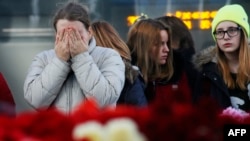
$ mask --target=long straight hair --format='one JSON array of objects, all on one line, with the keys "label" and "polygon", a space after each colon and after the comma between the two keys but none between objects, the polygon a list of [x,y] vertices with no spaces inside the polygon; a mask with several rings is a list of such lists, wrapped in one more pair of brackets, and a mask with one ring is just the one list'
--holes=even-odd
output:
[{"label": "long straight hair", "polygon": [[129,80],[130,83],[134,83],[134,82],[137,77],[139,73],[139,71],[135,69],[133,69],[133,67],[131,63],[131,56],[130,51],[125,41],[123,41],[119,34],[113,25],[103,20],[99,20],[101,21],[96,21],[91,24],[90,29],[96,41],[96,43],[99,47],[100,46],[108,48],[111,48],[115,50],[119,53],[122,58],[125,65],[125,76],[127,80]]},{"label": "long straight hair", "polygon": [[116,29],[109,23],[105,21],[101,20],[103,21],[96,21],[91,24],[91,28],[93,32],[93,34],[96,40],[97,45],[100,46],[111,48],[117,51],[123,59],[125,59],[129,61],[131,61],[130,51],[125,41],[123,41]]},{"label": "long straight hair", "polygon": [[[127,45],[129,46],[132,56],[132,62],[139,67],[143,76],[144,80],[146,83],[150,80],[165,78],[169,80],[172,76],[174,71],[173,68],[173,55],[171,47],[171,37],[170,30],[169,28],[158,21],[151,19],[143,19],[138,21],[131,26],[128,33],[127,41]],[[169,36],[168,46],[170,51],[169,52],[167,60],[167,63],[163,65],[158,65],[158,63],[152,58],[150,56],[151,51],[154,46],[160,46],[161,44],[161,40],[160,31],[162,30],[166,30]],[[158,56],[158,52],[157,50],[157,54],[153,54]],[[161,48],[156,48],[159,50]]]},{"label": "long straight hair", "polygon": [[250,79],[250,48],[248,44],[248,39],[246,33],[241,30],[241,35],[239,51],[239,66],[236,79],[236,83],[233,79],[230,73],[230,70],[228,65],[227,60],[224,54],[219,48],[217,45],[216,49],[217,48],[218,61],[218,65],[223,77],[224,81],[229,88],[234,88],[238,87],[243,90],[247,89],[246,88],[246,84],[249,83]]}]

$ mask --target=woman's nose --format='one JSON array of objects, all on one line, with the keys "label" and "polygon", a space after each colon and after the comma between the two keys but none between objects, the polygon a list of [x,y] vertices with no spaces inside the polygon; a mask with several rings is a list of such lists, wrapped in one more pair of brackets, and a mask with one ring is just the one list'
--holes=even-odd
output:
[{"label": "woman's nose", "polygon": [[229,35],[228,32],[224,32],[224,36],[223,39],[227,39],[231,37]]},{"label": "woman's nose", "polygon": [[166,45],[164,45],[164,52],[169,52],[169,47]]}]

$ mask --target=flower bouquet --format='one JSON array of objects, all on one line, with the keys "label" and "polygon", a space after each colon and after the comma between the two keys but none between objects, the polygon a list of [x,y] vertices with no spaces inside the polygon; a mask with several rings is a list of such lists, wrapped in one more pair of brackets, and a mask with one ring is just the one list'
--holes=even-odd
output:
[{"label": "flower bouquet", "polygon": [[241,112],[231,108],[223,110],[219,109],[215,102],[210,99],[201,100],[197,105],[193,105],[189,99],[182,93],[177,92],[170,96],[157,98],[146,107],[139,107],[124,105],[119,105],[115,108],[108,107],[99,107],[97,102],[93,99],[90,99],[82,103],[73,111],[72,115],[67,116],[53,108],[48,110],[41,110],[38,112],[29,112],[21,113],[15,117],[9,117],[5,115],[0,116],[0,140],[19,141],[167,141],[201,141],[199,140],[208,141],[219,141],[223,140],[223,128],[225,124],[250,124],[250,118],[249,114]]}]

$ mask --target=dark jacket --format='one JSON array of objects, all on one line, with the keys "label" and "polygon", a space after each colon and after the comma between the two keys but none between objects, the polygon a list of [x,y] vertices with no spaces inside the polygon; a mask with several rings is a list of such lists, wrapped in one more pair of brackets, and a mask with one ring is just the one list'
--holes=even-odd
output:
[{"label": "dark jacket", "polygon": [[144,93],[145,85],[145,84],[142,77],[139,74],[138,76],[134,82],[132,83],[127,79],[125,80],[125,84],[120,96],[118,100],[118,104],[122,104],[138,106],[145,106],[147,105],[147,101]]},{"label": "dark jacket", "polygon": [[208,97],[213,99],[218,103],[221,108],[226,108],[232,105],[231,104],[231,103],[229,94],[228,89],[218,69],[217,64],[215,49],[215,47],[210,47],[206,49],[205,49],[194,56],[193,61],[196,67],[199,72],[197,76],[197,79],[195,83],[195,89],[193,95],[193,100],[196,104],[203,97]]},{"label": "dark jacket", "polygon": [[[175,51],[173,52],[174,68],[174,73],[170,80],[162,79],[161,80],[149,81],[147,85],[146,91],[145,91],[147,99],[150,103],[157,96],[168,99],[171,99],[172,95],[172,94],[176,94],[176,92],[177,92],[182,95],[185,100],[190,101],[191,101],[191,94],[193,90],[194,84],[193,86],[193,82],[196,78],[196,73],[190,57],[186,56],[188,53],[186,54],[180,51]],[[165,95],[163,96],[158,96],[160,95]]]},{"label": "dark jacket", "polygon": [[187,78],[187,82],[192,94],[194,87],[194,83],[193,83],[196,79],[197,70],[196,70],[194,65],[192,61],[192,58],[195,53],[195,52],[194,48],[189,47],[191,48],[182,48],[177,50],[173,50],[174,70],[174,74],[173,79],[177,79],[176,78],[180,80],[180,79],[184,72]]},{"label": "dark jacket", "polygon": [[[179,76],[178,79],[173,77],[171,80],[162,79],[160,80],[153,81],[149,81],[145,91],[147,99],[149,103],[153,102],[156,98],[159,99],[164,99],[166,103],[169,100],[176,100],[178,99],[174,99],[178,97],[185,101],[191,101],[191,88],[189,87],[186,73],[183,70],[182,72]],[[182,94],[178,96],[173,96],[178,93],[178,94]]]},{"label": "dark jacket", "polygon": [[145,88],[145,84],[143,79],[138,68],[136,66],[132,66],[129,62],[124,61],[126,70],[125,71],[126,75],[125,76],[125,84],[122,91],[117,103],[117,104],[121,104],[137,106],[146,106],[148,103],[145,96],[144,92]]}]

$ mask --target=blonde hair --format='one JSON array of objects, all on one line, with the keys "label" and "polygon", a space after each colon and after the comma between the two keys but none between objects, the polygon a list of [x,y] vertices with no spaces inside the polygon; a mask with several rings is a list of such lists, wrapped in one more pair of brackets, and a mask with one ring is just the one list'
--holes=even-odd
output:
[{"label": "blonde hair", "polygon": [[[155,79],[166,78],[169,80],[172,76],[174,71],[173,69],[173,65],[172,61],[173,59],[173,55],[171,47],[171,41],[170,30],[169,28],[158,21],[151,19],[143,19],[138,21],[133,25],[132,25],[128,33],[128,37],[127,44],[129,47],[131,51],[132,57],[134,60],[135,65],[137,65],[140,69],[144,79],[146,83],[151,79],[153,80]],[[151,58],[149,54],[152,53],[151,51],[154,46],[160,46],[161,42],[161,38],[160,33],[161,30],[166,30],[169,35],[169,39],[168,44],[167,42],[170,51],[168,56],[167,63],[163,65],[159,65]],[[154,54],[157,55],[159,54]]]},{"label": "blonde hair", "polygon": [[118,33],[113,26],[109,23],[105,21],[96,21],[91,24],[91,29],[93,32],[93,36],[94,36],[96,40],[96,44],[99,46],[101,46],[111,48],[117,51],[123,59],[125,59],[129,61],[131,61],[130,51],[125,41],[123,41],[121,37],[120,37]]},{"label": "blonde hair", "polygon": [[230,74],[230,70],[225,56],[224,53],[220,50],[218,46],[216,47],[217,49],[218,61],[218,65],[223,77],[223,79],[226,84],[229,88],[233,88],[238,87],[243,90],[247,89],[246,88],[246,84],[250,81],[250,48],[248,44],[248,39],[246,33],[241,31],[241,38],[239,50],[239,67],[236,79],[236,83],[233,79]]},{"label": "blonde hair", "polygon": [[125,41],[123,41],[114,27],[109,23],[105,21],[96,21],[91,24],[91,31],[94,37],[95,37],[96,43],[99,47],[100,46],[108,48],[111,48],[115,50],[119,53],[122,58],[125,65],[125,77],[130,81],[128,82],[133,83],[137,77],[139,73],[138,70],[134,69],[131,63],[131,56],[130,51]]}]

